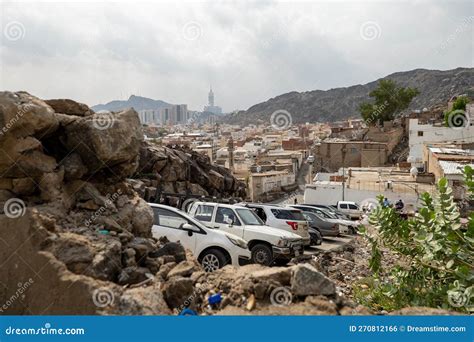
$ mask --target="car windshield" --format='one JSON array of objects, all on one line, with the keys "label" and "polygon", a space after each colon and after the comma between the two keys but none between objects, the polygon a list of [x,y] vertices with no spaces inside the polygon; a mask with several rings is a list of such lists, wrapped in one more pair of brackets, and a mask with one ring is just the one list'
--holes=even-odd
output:
[{"label": "car windshield", "polygon": [[333,213],[329,211],[323,211],[322,213],[327,216],[327,217],[332,219],[336,219],[338,218],[337,215],[336,215]]},{"label": "car windshield", "polygon": [[297,220],[304,221],[305,219],[304,217],[299,210],[278,209],[271,209],[271,212],[276,216],[274,217],[278,219],[291,220]]},{"label": "car windshield", "polygon": [[265,225],[262,221],[254,212],[250,210],[245,208],[240,208],[242,209],[236,209],[237,212],[240,218],[246,226],[247,225]]},{"label": "car windshield", "polygon": [[331,216],[331,213],[326,211],[320,210],[315,210],[311,212],[321,218],[329,219],[328,218],[332,219],[335,217]]}]

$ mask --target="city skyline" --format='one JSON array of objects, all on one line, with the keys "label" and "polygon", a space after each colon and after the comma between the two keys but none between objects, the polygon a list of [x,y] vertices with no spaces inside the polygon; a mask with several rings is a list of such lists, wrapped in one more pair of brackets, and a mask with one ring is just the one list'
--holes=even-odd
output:
[{"label": "city skyline", "polygon": [[[323,90],[366,83],[395,72],[420,68],[445,70],[472,66],[472,47],[470,43],[474,14],[469,2],[458,2],[456,7],[445,1],[389,2],[369,3],[362,8],[352,1],[331,3],[315,2],[290,3],[268,1],[264,2],[214,3],[210,2],[185,4],[166,2],[155,3],[143,2],[139,7],[132,3],[78,3],[65,5],[60,3],[4,3],[1,15],[2,26],[0,83],[3,89],[25,90],[45,98],[75,98],[91,106],[127,97],[133,94],[174,103],[187,103],[190,109],[198,110],[202,108],[209,83],[218,91],[219,104],[225,112],[242,109],[291,91]],[[419,13],[423,13],[423,20],[419,20]]]}]

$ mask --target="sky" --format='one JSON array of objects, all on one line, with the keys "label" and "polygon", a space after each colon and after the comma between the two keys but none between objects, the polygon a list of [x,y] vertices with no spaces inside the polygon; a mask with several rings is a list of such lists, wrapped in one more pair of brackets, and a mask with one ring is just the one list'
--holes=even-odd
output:
[{"label": "sky", "polygon": [[474,1],[414,1],[289,1],[285,2],[265,1],[165,1],[74,2],[0,2],[0,90],[24,90],[41,98],[71,98],[90,106],[115,100],[124,100],[133,94],[174,103],[186,103],[189,109],[201,110],[206,103],[210,84],[215,92],[215,102],[227,112],[243,109],[290,91],[320,90],[366,83],[395,72],[420,68],[445,70],[460,67],[473,67]]}]

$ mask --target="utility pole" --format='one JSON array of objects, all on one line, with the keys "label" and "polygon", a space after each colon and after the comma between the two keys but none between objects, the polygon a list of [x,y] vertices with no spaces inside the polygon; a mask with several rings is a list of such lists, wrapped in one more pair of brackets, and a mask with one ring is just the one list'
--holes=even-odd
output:
[{"label": "utility pole", "polygon": [[346,200],[345,199],[345,158],[346,150],[346,146],[344,143],[342,150],[341,148],[342,158],[342,178],[342,201]]}]

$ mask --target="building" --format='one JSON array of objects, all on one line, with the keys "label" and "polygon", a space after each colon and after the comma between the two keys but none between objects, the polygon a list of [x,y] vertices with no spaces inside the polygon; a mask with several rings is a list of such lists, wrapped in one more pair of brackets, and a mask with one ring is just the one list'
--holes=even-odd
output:
[{"label": "building", "polygon": [[409,119],[409,154],[408,161],[412,163],[412,165],[420,167],[423,166],[423,145],[432,143],[441,142],[471,143],[474,142],[474,121],[471,119],[465,127],[454,128],[445,126],[444,123],[432,124],[434,123],[420,123],[418,119]]},{"label": "building", "polygon": [[202,110],[205,112],[209,112],[215,114],[222,114],[222,108],[214,104],[214,94],[212,90],[212,87],[210,87],[210,90],[208,96],[208,105],[203,107],[205,108]]},{"label": "building", "polygon": [[140,120],[142,124],[153,125],[165,125],[186,124],[189,118],[189,115],[186,104],[180,104],[178,105],[173,105],[157,109],[142,110],[138,112]]},{"label": "building", "polygon": [[258,201],[262,199],[263,195],[273,192],[278,192],[285,191],[284,188],[295,184],[295,175],[286,171],[267,171],[269,172],[253,173],[250,174],[248,187],[249,191],[249,196],[251,201]]},{"label": "building", "polygon": [[441,178],[446,178],[450,187],[453,189],[453,197],[457,200],[464,199],[466,195],[462,170],[466,166],[468,165],[474,168],[474,150],[470,149],[465,149],[459,148],[445,144],[440,144],[433,146],[424,146],[423,161],[426,171],[433,174],[436,181],[437,181]]},{"label": "building", "polygon": [[383,142],[355,141],[327,141],[327,140],[315,145],[314,150],[315,164],[316,170],[320,170],[328,172],[335,171],[342,167],[373,167],[384,166],[388,159],[389,151],[388,144]]}]

